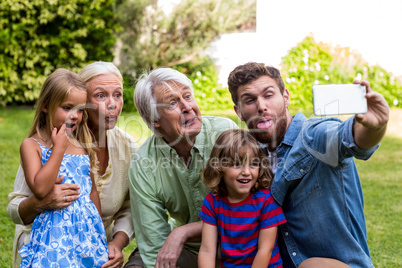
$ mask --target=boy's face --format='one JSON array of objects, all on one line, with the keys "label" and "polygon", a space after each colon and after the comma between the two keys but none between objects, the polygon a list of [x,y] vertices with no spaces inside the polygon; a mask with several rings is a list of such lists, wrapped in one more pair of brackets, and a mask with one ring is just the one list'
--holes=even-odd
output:
[{"label": "boy's face", "polygon": [[259,158],[255,156],[253,150],[250,148],[245,147],[240,150],[238,155],[234,156],[234,161],[227,166],[223,168],[223,179],[225,183],[228,194],[228,198],[229,202],[234,203],[242,201],[248,197],[257,180],[259,173],[259,167],[260,163]]}]

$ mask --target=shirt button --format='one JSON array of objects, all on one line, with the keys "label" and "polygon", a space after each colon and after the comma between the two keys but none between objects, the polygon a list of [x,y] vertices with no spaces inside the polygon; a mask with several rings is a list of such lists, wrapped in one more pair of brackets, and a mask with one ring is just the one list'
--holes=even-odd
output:
[{"label": "shirt button", "polygon": [[287,232],[285,232],[285,236],[288,236],[290,234]]},{"label": "shirt button", "polygon": [[304,171],[304,169],[300,169],[300,172],[303,173]]},{"label": "shirt button", "polygon": [[292,255],[295,256],[298,254],[295,252],[293,252]]},{"label": "shirt button", "polygon": [[100,182],[99,181],[98,186],[102,186],[102,182]]}]

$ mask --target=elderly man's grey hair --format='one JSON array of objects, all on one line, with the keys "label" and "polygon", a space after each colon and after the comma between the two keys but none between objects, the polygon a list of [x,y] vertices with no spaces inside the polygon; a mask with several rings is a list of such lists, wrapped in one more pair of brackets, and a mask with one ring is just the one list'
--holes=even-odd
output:
[{"label": "elderly man's grey hair", "polygon": [[86,83],[87,83],[92,79],[99,75],[105,74],[109,74],[111,73],[116,75],[121,82],[123,82],[123,78],[120,72],[116,66],[111,62],[108,62],[96,61],[84,67],[79,73],[79,74],[84,81]]},{"label": "elderly man's grey hair", "polygon": [[159,135],[152,123],[160,119],[160,116],[157,109],[157,103],[154,97],[155,93],[155,87],[159,85],[164,85],[169,88],[172,89],[168,82],[176,82],[181,84],[191,89],[193,93],[193,88],[191,80],[187,76],[180,72],[174,69],[170,68],[158,68],[148,73],[144,72],[140,77],[135,88],[134,95],[134,99],[135,105],[140,115],[154,134]]}]

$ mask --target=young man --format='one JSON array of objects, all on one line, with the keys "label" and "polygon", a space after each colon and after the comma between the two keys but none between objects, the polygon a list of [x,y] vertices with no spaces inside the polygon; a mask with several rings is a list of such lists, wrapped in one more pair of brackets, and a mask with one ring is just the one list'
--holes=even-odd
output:
[{"label": "young man", "polygon": [[250,131],[268,151],[272,169],[275,173],[271,191],[276,201],[282,206],[288,224],[280,225],[279,242],[281,255],[285,267],[297,267],[306,260],[301,267],[373,267],[367,243],[366,227],[363,208],[364,204],[361,185],[353,157],[366,160],[374,153],[385,133],[389,115],[389,107],[383,96],[371,89],[367,80],[360,83],[366,87],[368,107],[367,113],[356,115],[343,122],[335,118],[314,118],[308,119],[301,113],[291,116],[288,110],[290,103],[290,96],[277,69],[257,63],[252,62],[236,67],[229,76],[228,85],[235,105],[234,108],[241,120],[245,121]]}]

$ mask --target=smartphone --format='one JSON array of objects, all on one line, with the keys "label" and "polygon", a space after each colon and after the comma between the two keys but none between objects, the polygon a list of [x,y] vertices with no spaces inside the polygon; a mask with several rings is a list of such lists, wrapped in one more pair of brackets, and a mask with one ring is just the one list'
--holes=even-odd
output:
[{"label": "smartphone", "polygon": [[367,101],[365,97],[366,91],[366,87],[356,84],[330,84],[328,85],[315,85],[312,87],[313,97],[314,114],[318,116],[334,115],[349,114],[361,114],[367,112]]}]

